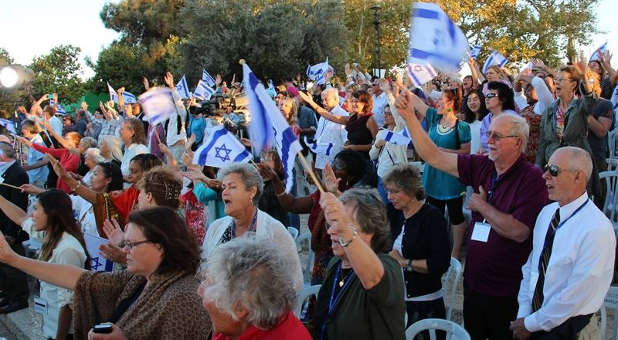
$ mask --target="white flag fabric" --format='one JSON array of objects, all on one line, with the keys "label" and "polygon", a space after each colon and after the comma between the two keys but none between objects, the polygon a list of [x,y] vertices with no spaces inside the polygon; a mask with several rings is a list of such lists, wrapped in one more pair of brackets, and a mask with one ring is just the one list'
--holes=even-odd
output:
[{"label": "white flag fabric", "polygon": [[114,103],[118,103],[118,97],[116,92],[111,86],[108,82],[107,84],[110,100],[114,102]]},{"label": "white flag fabric", "polygon": [[495,65],[502,67],[508,62],[508,59],[501,54],[497,51],[493,51],[485,62],[483,66],[482,73],[485,75],[490,66]]},{"label": "white flag fabric", "polygon": [[592,61],[597,61],[600,59],[599,52],[605,54],[607,50],[607,42],[605,42],[605,43],[595,50],[591,56],[589,60],[589,62]]},{"label": "white flag fabric", "polygon": [[7,129],[7,130],[13,134],[17,134],[14,122],[9,120],[0,118],[0,126],[2,126]]},{"label": "white flag fabric", "polygon": [[437,74],[431,65],[427,64],[426,65],[416,64],[408,64],[406,69],[409,76],[412,82],[416,87],[420,87],[429,81],[431,81]]},{"label": "white flag fabric", "polygon": [[202,166],[210,166],[220,168],[233,163],[247,163],[252,159],[252,155],[248,152],[243,144],[237,139],[235,135],[230,132],[222,126],[220,126],[208,131],[209,136],[197,150],[194,154],[193,163]]},{"label": "white flag fabric", "polygon": [[464,34],[436,3],[422,3],[418,2],[413,5],[411,20],[409,39],[409,56],[408,63],[417,64],[430,64],[436,68],[448,72],[456,72],[462,62],[469,52],[469,48],[467,40]]},{"label": "white flag fabric", "polygon": [[188,87],[185,75],[183,75],[179,82],[178,82],[175,87],[181,99],[186,99],[190,97],[190,93]]},{"label": "white flag fabric", "polygon": [[122,95],[124,103],[127,104],[132,104],[137,103],[137,100],[135,95],[129,92],[125,91],[123,91]]},{"label": "white flag fabric", "polygon": [[216,83],[213,77],[204,69],[203,68],[202,79],[202,80],[206,82],[210,87],[215,87]]},{"label": "white flag fabric", "polygon": [[201,79],[198,83],[193,95],[195,97],[201,100],[205,101],[210,99],[211,97],[215,92],[215,91],[212,87],[208,85],[206,81],[202,80]]},{"label": "white flag fabric", "polygon": [[65,115],[66,115],[66,111],[63,106],[59,103],[56,106],[56,114]]},{"label": "white flag fabric", "polygon": [[312,143],[308,141],[306,135],[304,138],[304,142],[305,144],[312,152],[325,155],[330,156],[332,152],[334,147],[334,143],[318,143],[314,141],[313,143]]},{"label": "white flag fabric", "polygon": [[166,87],[154,87],[139,96],[139,102],[146,117],[151,125],[156,125],[165,122],[171,115],[175,115],[177,111],[175,102],[173,97],[172,90]]},{"label": "white flag fabric", "polygon": [[88,233],[84,233],[83,235],[87,250],[91,257],[91,270],[98,272],[107,272],[113,270],[113,262],[107,259],[100,254],[99,247],[104,244],[108,244],[108,240]]},{"label": "white flag fabric", "polygon": [[411,143],[412,141],[408,132],[407,128],[404,128],[401,132],[397,132],[389,131],[386,134],[384,140],[389,143],[399,145],[407,145]]},{"label": "white flag fabric", "polygon": [[264,86],[257,78],[248,65],[243,64],[243,78],[244,86],[249,102],[249,108],[251,115],[251,120],[249,123],[249,132],[254,150],[259,152],[268,147],[274,145],[281,159],[284,170],[284,179],[286,183],[286,192],[290,191],[294,183],[293,176],[293,170],[296,156],[302,149],[301,145],[287,122],[276,105],[272,98],[268,95]]},{"label": "white flag fabric", "polygon": [[481,50],[481,46],[480,45],[476,45],[471,49],[470,54],[470,56],[475,59],[479,56]]},{"label": "white flag fabric", "polygon": [[612,106],[614,109],[614,113],[618,114],[618,85],[616,85],[615,89],[614,87],[614,92],[612,95]]},{"label": "white flag fabric", "polygon": [[326,58],[326,61],[312,66],[308,66],[306,73],[307,77],[315,82],[315,84],[320,85],[325,84],[325,78],[326,74],[331,68],[328,63],[328,58]]}]

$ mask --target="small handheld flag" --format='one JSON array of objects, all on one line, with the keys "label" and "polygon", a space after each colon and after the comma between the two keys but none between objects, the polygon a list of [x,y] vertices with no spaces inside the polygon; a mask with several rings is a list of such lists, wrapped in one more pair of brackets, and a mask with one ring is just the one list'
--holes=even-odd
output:
[{"label": "small handheld flag", "polygon": [[171,115],[176,114],[177,110],[171,89],[160,87],[151,88],[151,89],[139,96],[139,102],[144,113],[151,125],[154,125],[165,122]]},{"label": "small handheld flag", "polygon": [[185,75],[183,75],[179,82],[176,85],[176,90],[182,99],[186,99],[190,97],[190,93],[188,87]]},{"label": "small handheld flag", "polygon": [[308,66],[306,73],[308,78],[314,81],[317,85],[321,85],[325,83],[325,77],[327,72],[333,68],[328,65],[328,58],[326,58],[326,61],[312,66]]},{"label": "small handheld flag", "polygon": [[216,83],[213,77],[204,69],[203,68],[202,79],[202,80],[206,82],[210,87],[215,87]]},{"label": "small handheld flag", "polygon": [[489,56],[483,66],[482,71],[483,74],[486,74],[490,66],[495,65],[502,67],[508,62],[508,59],[501,54],[497,51],[493,51]]},{"label": "small handheld flag", "polygon": [[475,59],[479,56],[481,50],[481,46],[480,45],[476,45],[471,49],[470,54],[470,56]]},{"label": "small handheld flag", "polygon": [[209,130],[209,136],[195,152],[193,160],[194,164],[205,166],[211,166],[220,168],[233,163],[247,163],[252,159],[252,155],[248,152],[243,144],[237,139],[235,135],[230,132],[222,126]]},{"label": "small handheld flag", "polygon": [[591,56],[589,60],[589,62],[592,61],[598,61],[600,58],[599,52],[605,54],[607,50],[607,42],[605,42],[605,43],[595,50]]},{"label": "small handheld flag", "polygon": [[203,80],[200,80],[198,83],[193,95],[195,97],[203,101],[208,100],[211,98],[212,94],[216,91]]},{"label": "small handheld flag", "polygon": [[409,76],[413,84],[417,87],[421,87],[426,83],[434,78],[437,74],[431,65],[408,64],[406,69]]}]

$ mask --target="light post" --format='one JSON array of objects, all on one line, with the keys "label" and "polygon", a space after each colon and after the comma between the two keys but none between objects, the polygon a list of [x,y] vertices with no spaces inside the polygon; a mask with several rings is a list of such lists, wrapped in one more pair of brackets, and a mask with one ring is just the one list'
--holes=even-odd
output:
[{"label": "light post", "polygon": [[380,56],[380,47],[381,43],[380,38],[380,30],[379,11],[381,8],[376,2],[370,9],[374,11],[374,20],[373,22],[376,34],[375,38],[374,49],[374,58],[373,62],[374,76],[379,78],[380,76],[381,63]]}]

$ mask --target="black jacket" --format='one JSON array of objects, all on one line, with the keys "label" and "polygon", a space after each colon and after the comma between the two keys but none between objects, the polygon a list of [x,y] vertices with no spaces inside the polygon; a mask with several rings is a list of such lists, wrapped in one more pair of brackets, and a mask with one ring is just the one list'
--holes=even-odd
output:
[{"label": "black jacket", "polygon": [[[29,183],[29,179],[27,173],[20,165],[18,161],[16,161],[1,175],[3,183],[18,186]],[[22,231],[21,227],[16,224],[11,220],[0,210],[0,229],[4,235],[18,238],[19,241],[29,239],[26,233]],[[19,190],[6,186],[0,185],[0,194],[5,198],[25,211],[27,210],[28,202],[28,198],[27,194],[23,193]]]}]

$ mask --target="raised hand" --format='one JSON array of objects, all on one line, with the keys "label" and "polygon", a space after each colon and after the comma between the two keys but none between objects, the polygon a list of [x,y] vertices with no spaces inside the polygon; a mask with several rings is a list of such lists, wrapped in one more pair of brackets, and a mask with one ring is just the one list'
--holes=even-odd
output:
[{"label": "raised hand", "polygon": [[164,76],[164,82],[169,88],[173,88],[175,87],[174,84],[173,76],[170,72],[166,72]]},{"label": "raised hand", "polygon": [[126,253],[120,248],[109,243],[100,245],[99,249],[103,257],[111,261],[121,264],[126,265]]},{"label": "raised hand", "polygon": [[299,95],[304,101],[310,105],[316,104],[315,103],[312,96],[308,94],[303,92],[304,91],[299,91]]},{"label": "raised hand", "polygon": [[149,84],[149,80],[145,77],[143,77],[142,82],[146,91],[149,90],[150,86]]},{"label": "raised hand", "polygon": [[337,178],[334,173],[334,172],[330,163],[327,163],[324,168],[323,173],[323,178],[322,180],[325,187],[324,189],[329,192],[334,194],[338,194],[339,192],[339,183],[341,179]]},{"label": "raised hand", "polygon": [[18,256],[12,249],[6,240],[3,233],[1,231],[0,234],[0,262],[4,263],[8,263],[11,259],[17,256]]},{"label": "raised hand", "polygon": [[215,79],[215,84],[218,88],[219,87],[222,81],[222,78],[220,74],[216,74]]},{"label": "raised hand", "polygon": [[20,188],[22,192],[32,194],[37,195],[45,191],[45,190],[34,185],[30,184],[24,184],[20,186]]},{"label": "raised hand", "polygon": [[111,219],[113,220],[106,219],[103,224],[103,230],[109,241],[114,245],[118,246],[123,242],[124,234],[118,223],[116,219]]},{"label": "raised hand", "polygon": [[261,163],[257,164],[260,175],[262,176],[265,181],[269,181],[273,179],[274,178],[278,177],[274,170],[267,164],[265,163]]}]

